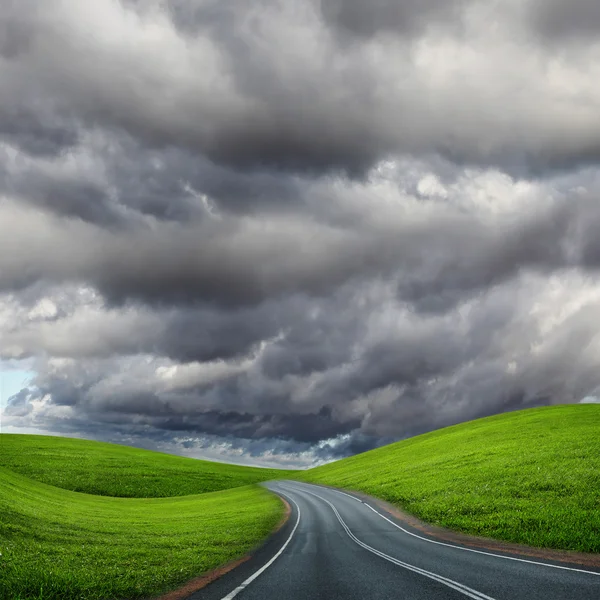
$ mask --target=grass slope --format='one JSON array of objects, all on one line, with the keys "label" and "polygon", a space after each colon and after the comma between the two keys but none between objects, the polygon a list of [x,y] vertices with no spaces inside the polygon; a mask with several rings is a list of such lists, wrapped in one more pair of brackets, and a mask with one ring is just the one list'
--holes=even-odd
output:
[{"label": "grass slope", "polygon": [[432,432],[297,474],[294,478],[361,491],[385,499],[431,523],[474,534],[542,547],[600,553],[600,405],[568,405],[526,410],[482,419]]},{"label": "grass slope", "polygon": [[0,434],[0,465],[35,480],[65,489],[92,494],[121,497],[170,497],[216,491],[273,479],[288,473],[287,471],[247,467],[186,458],[123,446],[86,440],[33,435]]},{"label": "grass slope", "polygon": [[271,532],[281,517],[283,508],[279,499],[256,485],[193,496],[141,499],[101,497],[68,491],[41,483],[0,467],[0,599],[5,600],[106,600],[118,598],[146,598],[171,588],[243,554]]}]

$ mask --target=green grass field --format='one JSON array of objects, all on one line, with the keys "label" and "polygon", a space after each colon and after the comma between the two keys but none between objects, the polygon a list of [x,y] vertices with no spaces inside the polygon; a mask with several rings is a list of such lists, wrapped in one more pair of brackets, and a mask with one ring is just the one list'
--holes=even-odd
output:
[{"label": "green grass field", "polygon": [[0,467],[0,599],[7,600],[106,600],[118,598],[147,598],[172,588],[219,565],[242,555],[272,531],[282,516],[283,507],[279,499],[256,485],[193,496],[170,498],[129,499],[95,496],[68,491],[37,482]]},{"label": "green grass field", "polygon": [[386,500],[431,523],[461,531],[541,547],[600,553],[600,405],[569,405],[519,411],[465,423],[419,436],[298,474],[293,478],[361,491]]},{"label": "green grass field", "polygon": [[150,598],[245,553],[271,532],[283,513],[282,502],[254,483],[263,480],[286,477],[363,491],[391,502],[429,522],[465,532],[544,547],[600,553],[600,405],[571,405],[528,410],[482,419],[433,432],[311,470],[300,472],[255,469],[195,460],[114,445],[53,437],[0,435],[0,600],[109,600]]},{"label": "green grass field", "polygon": [[268,535],[282,517],[283,507],[280,500],[255,484],[288,473],[284,471],[244,467],[185,458],[116,445],[57,437],[3,434],[0,440],[0,600],[97,600],[149,598],[244,554]]},{"label": "green grass field", "polygon": [[123,446],[86,440],[32,435],[0,434],[0,465],[35,480],[65,489],[92,494],[121,497],[168,497],[211,492],[273,479],[286,474],[286,471],[239,466],[181,457]]}]

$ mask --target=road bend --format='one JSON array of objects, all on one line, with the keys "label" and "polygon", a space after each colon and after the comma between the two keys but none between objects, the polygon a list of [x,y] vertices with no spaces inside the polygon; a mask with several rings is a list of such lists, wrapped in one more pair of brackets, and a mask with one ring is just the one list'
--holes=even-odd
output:
[{"label": "road bend", "polygon": [[479,600],[600,600],[600,569],[486,550],[435,540],[383,511],[373,502],[330,488],[292,481],[274,481],[264,485],[288,501],[293,511],[286,525],[250,560],[191,596],[189,600],[385,600],[464,600],[468,598]]}]

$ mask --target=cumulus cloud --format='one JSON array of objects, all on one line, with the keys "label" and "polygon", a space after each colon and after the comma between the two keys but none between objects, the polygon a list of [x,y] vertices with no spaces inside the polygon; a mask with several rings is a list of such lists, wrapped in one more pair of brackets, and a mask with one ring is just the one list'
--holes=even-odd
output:
[{"label": "cumulus cloud", "polygon": [[[595,110],[600,91],[596,69],[599,47],[589,43],[565,56],[531,45],[527,19],[511,0],[502,11],[496,3],[378,2],[367,11],[357,2],[282,2],[273,0],[254,3],[176,2],[121,2],[106,0],[87,6],[68,0],[34,1],[10,4],[2,19],[11,34],[2,67],[4,106],[25,98],[26,121],[39,122],[14,133],[20,145],[52,115],[62,116],[73,125],[120,129],[154,147],[182,147],[205,155],[212,161],[241,168],[271,166],[309,173],[340,169],[349,173],[360,172],[380,159],[396,154],[428,155],[436,152],[460,163],[496,163],[507,167],[544,169],[552,166],[593,161],[598,157],[599,133]],[[350,45],[341,42],[332,30],[339,23],[352,31],[367,32],[385,25],[401,31],[421,24],[416,37],[374,36]],[[437,21],[447,22],[447,12],[461,15],[461,32],[422,28]],[[179,30],[177,14],[198,25],[191,33]],[[545,14],[554,23],[551,10],[533,19],[541,25]],[[585,5],[580,2],[579,19],[585,23]],[[13,120],[10,111],[3,120]]]},{"label": "cumulus cloud", "polygon": [[36,373],[29,385],[11,398],[3,414],[8,427],[89,436],[236,461],[299,466],[353,453],[462,420],[529,406],[590,401],[598,387],[599,338],[592,324],[599,319],[600,129],[596,113],[600,95],[596,5],[586,0],[572,2],[566,15],[560,2],[376,1],[368,5],[352,0],[226,2],[209,0],[101,0],[88,4],[69,0],[7,1],[0,21],[0,361],[28,361]]}]

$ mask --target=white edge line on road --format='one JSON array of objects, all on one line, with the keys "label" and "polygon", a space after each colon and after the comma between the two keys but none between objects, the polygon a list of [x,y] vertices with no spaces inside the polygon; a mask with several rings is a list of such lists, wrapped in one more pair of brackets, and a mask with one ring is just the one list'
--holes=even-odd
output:
[{"label": "white edge line on road", "polygon": [[396,565],[424,576],[438,582],[459,592],[466,596],[475,600],[495,600],[493,598],[458,582],[437,574],[415,566],[390,556],[372,547],[358,539],[349,528],[344,521],[334,505],[326,499],[305,489],[303,491],[327,503],[332,509],[338,520],[350,538],[360,546],[372,553]]},{"label": "white edge line on road", "polygon": [[294,527],[288,538],[280,549],[268,562],[255,572],[231,592],[222,598],[222,600],[231,600],[247,587],[251,583],[263,573],[268,567],[272,565],[275,561],[285,550],[297,530],[300,520],[301,512],[299,506],[293,499],[289,498],[289,499],[295,506],[297,510],[297,519]]},{"label": "white edge line on road", "polygon": [[375,513],[405,533],[409,535],[427,542],[456,549],[485,555],[503,559],[516,561],[553,568],[600,576],[600,572],[588,571],[588,570],[552,564],[515,557],[496,554],[491,552],[473,549],[468,547],[460,546],[427,538],[414,533],[407,530],[379,512],[367,503],[351,495],[336,489],[322,486],[324,488],[355,499],[361,502]]}]

